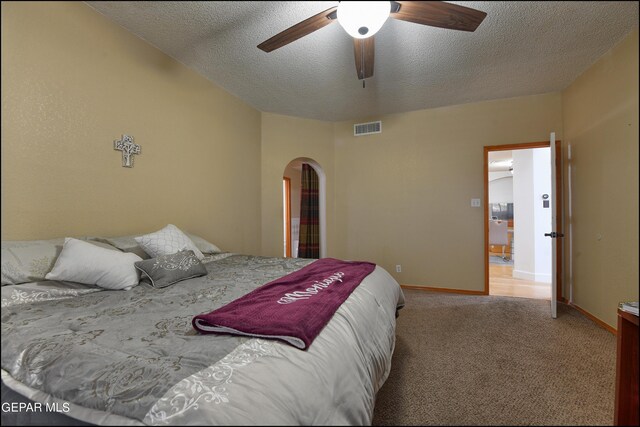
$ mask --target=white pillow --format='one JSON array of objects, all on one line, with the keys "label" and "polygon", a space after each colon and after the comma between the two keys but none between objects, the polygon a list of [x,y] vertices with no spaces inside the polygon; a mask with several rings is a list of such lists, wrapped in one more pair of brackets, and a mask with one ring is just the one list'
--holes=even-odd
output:
[{"label": "white pillow", "polygon": [[133,253],[126,253],[115,250],[103,248],[87,242],[72,238],[66,238],[61,252],[52,270],[44,276],[48,280],[54,280],[71,281],[86,284],[99,286],[103,288],[116,290],[121,289],[128,290],[139,283],[139,276],[134,263],[143,259]]},{"label": "white pillow", "polygon": [[183,250],[192,250],[200,261],[205,257],[190,238],[177,227],[172,224],[170,224],[159,231],[134,238],[143,249],[153,258],[163,255],[169,255],[174,254]]}]

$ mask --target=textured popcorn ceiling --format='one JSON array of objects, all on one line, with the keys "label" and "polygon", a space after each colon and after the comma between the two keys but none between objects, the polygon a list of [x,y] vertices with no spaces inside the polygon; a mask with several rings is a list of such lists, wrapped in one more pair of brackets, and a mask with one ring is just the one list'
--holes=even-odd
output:
[{"label": "textured popcorn ceiling", "polygon": [[375,37],[376,46],[374,76],[367,80],[364,90],[356,75],[352,40],[337,22],[270,53],[256,49],[258,44],[285,29],[339,2],[193,2],[171,1],[114,2],[88,1],[93,8],[261,111],[330,121],[347,120],[478,101],[545,93],[563,90],[591,65],[638,25],[638,2],[451,2],[487,12],[487,17],[474,33],[436,28],[389,19]]}]

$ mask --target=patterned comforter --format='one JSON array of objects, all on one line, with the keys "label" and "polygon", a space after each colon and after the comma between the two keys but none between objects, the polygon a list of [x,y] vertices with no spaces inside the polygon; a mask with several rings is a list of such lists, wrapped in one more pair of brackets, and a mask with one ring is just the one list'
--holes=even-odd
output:
[{"label": "patterned comforter", "polygon": [[293,425],[370,424],[377,392],[388,376],[395,340],[395,312],[404,302],[399,285],[384,269],[377,267],[342,305],[308,350],[303,351],[277,341],[225,335],[200,335],[192,329],[191,321],[194,315],[214,310],[266,283],[303,267],[313,261],[307,259],[271,258],[221,253],[205,262],[208,274],[159,289],[143,283],[129,291],[113,291],[67,282],[40,282],[2,287],[2,379],[6,385],[36,402],[55,402],[68,416],[94,424],[117,424],[174,425],[197,424],[220,425],[256,424]]}]

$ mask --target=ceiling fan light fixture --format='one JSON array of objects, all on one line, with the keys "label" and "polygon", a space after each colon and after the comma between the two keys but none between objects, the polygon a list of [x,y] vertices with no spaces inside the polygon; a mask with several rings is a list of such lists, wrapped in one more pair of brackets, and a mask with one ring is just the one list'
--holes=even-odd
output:
[{"label": "ceiling fan light fixture", "polygon": [[337,17],[338,21],[348,34],[355,38],[361,39],[373,36],[380,29],[387,19],[390,13],[391,6],[391,2],[381,1],[341,1],[337,10]]}]

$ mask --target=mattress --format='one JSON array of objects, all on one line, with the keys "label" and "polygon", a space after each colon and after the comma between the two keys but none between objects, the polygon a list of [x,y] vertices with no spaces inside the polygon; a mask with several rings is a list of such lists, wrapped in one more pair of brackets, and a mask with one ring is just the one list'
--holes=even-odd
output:
[{"label": "mattress", "polygon": [[404,304],[401,288],[387,271],[377,266],[338,309],[307,350],[301,350],[281,341],[229,335],[200,335],[191,326],[193,316],[219,308],[264,284],[304,267],[313,259],[274,258],[222,253],[206,260],[207,275],[183,281],[161,289],[142,283],[129,291],[114,291],[68,282],[47,281],[2,287],[2,378],[4,385],[35,404],[4,413],[3,417],[19,412],[25,421],[29,414],[50,416],[63,415],[87,423],[103,425],[248,425],[371,425],[376,394],[389,374],[395,342],[395,322],[397,310]]}]

